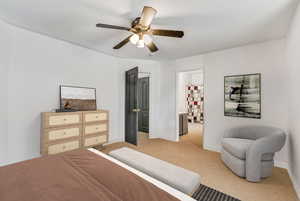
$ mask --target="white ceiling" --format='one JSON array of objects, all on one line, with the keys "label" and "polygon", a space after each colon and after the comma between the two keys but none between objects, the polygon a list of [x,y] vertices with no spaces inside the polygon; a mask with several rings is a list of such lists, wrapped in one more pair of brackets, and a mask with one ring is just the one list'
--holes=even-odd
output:
[{"label": "white ceiling", "polygon": [[[70,42],[111,55],[122,57],[163,60],[161,59],[174,59],[232,47],[284,37],[294,10],[297,5],[298,0],[186,0],[164,0],[156,1],[134,0],[30,0],[23,1],[16,0],[0,0],[0,17],[10,23],[24,28]],[[110,24],[125,26],[129,26],[131,21],[140,14],[141,8],[146,5],[153,7],[158,10],[158,16],[154,19],[152,27],[155,28],[176,29],[185,31],[185,35],[183,39],[163,37],[154,37],[154,41],[161,50],[154,55],[150,57],[148,49],[137,49],[133,44],[128,44],[120,50],[113,50],[112,47],[129,35],[129,32],[116,30],[102,29],[96,28],[95,24],[100,22]]]}]

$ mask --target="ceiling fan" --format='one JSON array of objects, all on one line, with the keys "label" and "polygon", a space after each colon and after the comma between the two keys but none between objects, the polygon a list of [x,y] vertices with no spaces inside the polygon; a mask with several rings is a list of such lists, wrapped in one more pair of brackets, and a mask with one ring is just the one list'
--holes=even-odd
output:
[{"label": "ceiling fan", "polygon": [[111,29],[124,30],[131,32],[132,34],[115,46],[114,45],[113,49],[119,49],[129,42],[129,41],[135,45],[139,48],[144,48],[146,45],[148,48],[152,53],[158,51],[158,47],[156,46],[152,40],[151,35],[163,36],[181,38],[185,35],[183,31],[170,30],[154,29],[151,28],[151,23],[157,12],[154,8],[146,6],[143,9],[141,17],[137,17],[136,19],[132,21],[131,26],[131,28],[119,26],[104,24],[100,23],[96,24],[96,27],[107,28]]}]

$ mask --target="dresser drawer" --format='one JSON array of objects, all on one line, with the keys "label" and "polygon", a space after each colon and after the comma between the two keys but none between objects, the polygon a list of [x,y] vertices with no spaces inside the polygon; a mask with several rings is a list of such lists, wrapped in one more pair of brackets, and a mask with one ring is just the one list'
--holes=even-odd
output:
[{"label": "dresser drawer", "polygon": [[86,125],[84,129],[84,135],[96,134],[97,133],[104,132],[108,131],[108,124],[106,123],[102,123],[100,124],[100,123],[98,124]]},{"label": "dresser drawer", "polygon": [[59,144],[51,145],[49,145],[47,151],[49,155],[54,154],[56,154],[68,151],[74,150],[80,148],[80,144],[79,140],[76,140],[72,141]]},{"label": "dresser drawer", "polygon": [[82,113],[78,112],[73,112],[71,113],[45,113],[43,117],[44,124],[44,128],[48,128],[62,126],[72,125],[77,124],[81,124],[82,117]]},{"label": "dresser drawer", "polygon": [[80,123],[80,115],[76,114],[72,115],[66,115],[54,116],[50,116],[49,119],[49,126],[58,126],[62,125],[75,124]]},{"label": "dresser drawer", "polygon": [[72,127],[56,129],[51,129],[45,130],[46,139],[47,141],[51,141],[65,139],[73,137],[80,137],[81,131],[81,127],[79,126],[77,127]]},{"label": "dresser drawer", "polygon": [[88,123],[90,122],[103,121],[107,121],[108,119],[108,113],[106,112],[85,112],[83,117],[84,121]]},{"label": "dresser drawer", "polygon": [[105,135],[99,135],[101,136],[89,137],[84,139],[84,145],[85,147],[94,146],[106,143],[107,141],[107,136]]}]

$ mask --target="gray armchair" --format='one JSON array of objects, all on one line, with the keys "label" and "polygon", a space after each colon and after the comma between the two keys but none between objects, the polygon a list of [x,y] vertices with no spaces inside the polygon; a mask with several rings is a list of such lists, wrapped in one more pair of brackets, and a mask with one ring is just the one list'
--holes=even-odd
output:
[{"label": "gray armchair", "polygon": [[259,182],[263,178],[271,176],[274,164],[274,160],[273,160],[275,152],[277,152],[284,146],[286,137],[285,133],[280,129],[271,127],[259,126],[245,126],[231,129],[226,132],[222,140],[222,146],[221,157],[224,163],[236,174],[241,177],[246,177],[247,180],[253,182]]}]

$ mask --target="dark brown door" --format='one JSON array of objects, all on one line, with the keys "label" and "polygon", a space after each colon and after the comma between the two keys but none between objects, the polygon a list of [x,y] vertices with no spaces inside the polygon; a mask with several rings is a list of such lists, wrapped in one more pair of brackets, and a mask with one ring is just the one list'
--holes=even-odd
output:
[{"label": "dark brown door", "polygon": [[138,129],[139,131],[148,133],[149,131],[149,77],[144,77],[146,78],[140,78],[138,81],[138,105],[140,110],[138,114]]},{"label": "dark brown door", "polygon": [[138,67],[137,67],[127,71],[126,70],[125,97],[125,141],[132,144],[137,145],[137,131],[138,133],[137,126],[138,115],[137,106],[137,100],[138,73]]}]

